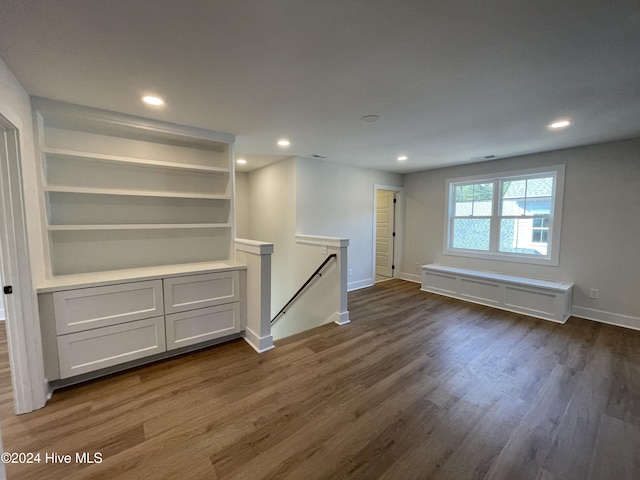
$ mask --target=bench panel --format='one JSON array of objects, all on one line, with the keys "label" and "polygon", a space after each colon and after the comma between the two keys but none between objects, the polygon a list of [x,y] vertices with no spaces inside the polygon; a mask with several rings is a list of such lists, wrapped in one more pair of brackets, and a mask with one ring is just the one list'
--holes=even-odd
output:
[{"label": "bench panel", "polygon": [[422,290],[485,305],[557,322],[563,323],[570,317],[571,299],[573,284],[566,282],[558,282],[505,275],[431,264],[422,267]]}]

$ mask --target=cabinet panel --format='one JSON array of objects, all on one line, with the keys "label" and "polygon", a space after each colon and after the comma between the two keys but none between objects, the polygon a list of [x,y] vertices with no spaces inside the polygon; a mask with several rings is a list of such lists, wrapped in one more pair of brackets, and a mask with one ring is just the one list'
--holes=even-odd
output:
[{"label": "cabinet panel", "polygon": [[197,310],[166,315],[167,351],[211,340],[241,331],[239,303],[231,303]]},{"label": "cabinet panel", "polygon": [[554,316],[556,303],[557,293],[540,291],[533,289],[526,289],[509,286],[505,288],[505,305],[516,310],[533,315],[545,315]]},{"label": "cabinet panel", "polygon": [[467,298],[472,301],[476,301],[485,302],[489,304],[499,304],[501,299],[501,289],[499,284],[485,282],[473,279],[462,278],[460,281],[460,294],[462,297]]},{"label": "cabinet panel", "polygon": [[56,292],[53,294],[56,325],[56,331],[59,335],[122,323],[157,316],[163,314],[162,290],[162,280],[149,281],[120,284]]},{"label": "cabinet panel", "polygon": [[239,301],[239,271],[224,272],[164,279],[165,313],[171,313],[179,312]]},{"label": "cabinet panel", "polygon": [[58,346],[61,378],[67,378],[130,361],[166,351],[164,320],[163,316],[142,320],[65,335],[58,336]]}]

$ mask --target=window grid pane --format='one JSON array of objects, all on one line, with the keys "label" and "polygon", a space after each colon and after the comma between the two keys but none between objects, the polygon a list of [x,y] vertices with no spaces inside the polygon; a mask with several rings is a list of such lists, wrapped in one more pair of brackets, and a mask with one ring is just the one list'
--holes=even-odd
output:
[{"label": "window grid pane", "polygon": [[454,217],[484,217],[492,215],[493,207],[493,183],[486,183],[459,185],[456,185],[454,191]]},{"label": "window grid pane", "polygon": [[519,218],[513,218],[501,219],[500,224],[500,232],[499,251],[502,253],[510,253],[524,255],[547,255],[548,250],[547,239],[547,234],[548,230],[536,229],[533,228],[534,219],[530,217],[523,217]]},{"label": "window grid pane", "polygon": [[487,218],[482,219],[476,218],[455,218],[453,221],[453,248],[458,249],[474,250],[485,251],[489,251],[490,229],[491,219]]}]

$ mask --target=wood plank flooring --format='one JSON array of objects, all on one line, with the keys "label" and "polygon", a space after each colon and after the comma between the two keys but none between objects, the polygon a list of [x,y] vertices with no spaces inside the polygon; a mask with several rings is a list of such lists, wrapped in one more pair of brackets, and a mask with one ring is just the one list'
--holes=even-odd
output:
[{"label": "wood plank flooring", "polygon": [[[240,340],[56,392],[46,408],[20,417],[12,414],[10,401],[0,402],[4,451],[72,454],[78,452],[101,453],[103,462],[95,464],[53,464],[7,465],[8,479],[371,479],[444,479],[619,480],[640,478],[640,332],[573,318],[561,325],[421,292],[417,284],[394,280],[348,294],[352,323],[341,327],[330,325],[280,341],[272,351],[259,355]],[[7,392],[8,370],[1,367],[0,392]]]}]

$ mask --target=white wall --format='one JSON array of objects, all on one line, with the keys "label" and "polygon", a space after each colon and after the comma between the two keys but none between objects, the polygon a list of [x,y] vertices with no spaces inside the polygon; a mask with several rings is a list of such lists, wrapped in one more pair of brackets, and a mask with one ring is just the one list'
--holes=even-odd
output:
[{"label": "white wall", "polygon": [[297,163],[297,192],[296,233],[346,238],[350,240],[348,251],[348,267],[353,273],[348,279],[350,289],[373,284],[375,280],[372,276],[374,247],[373,226],[375,220],[374,207],[374,185],[378,184],[398,186],[402,186],[402,175],[369,169],[350,167],[330,162],[298,158]]},{"label": "white wall", "polygon": [[248,172],[239,172],[235,171],[235,201],[236,223],[236,237],[249,239],[251,234],[250,201],[249,176]]},{"label": "white wall", "polygon": [[[573,297],[574,313],[586,317],[640,328],[640,297],[637,285],[640,268],[640,224],[637,213],[640,209],[640,139],[556,151],[405,175],[406,215],[403,272],[412,275],[420,275],[416,265],[434,263],[544,279],[576,282]],[[445,196],[445,179],[553,165],[566,164],[562,231],[559,266],[555,267],[476,259],[443,255],[443,244]],[[589,288],[599,288],[600,299],[589,299]]]},{"label": "white wall", "polygon": [[[368,169],[349,167],[323,161],[298,158],[290,158],[248,173],[248,191],[244,191],[242,176],[237,185],[237,200],[239,205],[248,198],[249,208],[237,207],[238,232],[248,231],[247,238],[274,243],[274,253],[272,259],[272,315],[281,308],[322,261],[324,257],[317,252],[309,253],[309,248],[296,244],[294,237],[296,233],[349,239],[348,258],[348,268],[354,272],[348,280],[350,287],[374,284],[372,276],[373,260],[374,184],[381,184],[402,186],[402,176]],[[249,227],[241,227],[245,222]]]},{"label": "white wall", "polygon": [[[286,311],[273,326],[271,331],[274,340],[276,340],[332,322],[340,320],[337,314],[342,313],[341,302],[341,256],[346,248],[328,247],[326,253],[322,253],[320,245],[297,244],[294,250],[288,253],[296,258],[296,270],[295,274],[297,281],[295,292],[323,262],[327,260],[329,254],[335,254],[339,256],[334,260],[330,260],[323,270],[321,276],[316,276],[309,288],[288,307]],[[281,309],[291,296],[290,294],[286,300],[278,305],[272,317]]]},{"label": "white wall", "polygon": [[4,62],[0,58],[0,113],[19,130],[25,209],[26,207],[26,223],[29,246],[33,281],[35,284],[44,279],[44,246],[38,208],[39,201],[37,187],[37,165],[34,148],[34,138],[30,100],[27,93]]},{"label": "white wall", "polygon": [[0,295],[0,321],[6,320],[5,319],[5,315],[4,302],[3,295]]},{"label": "white wall", "polygon": [[[296,158],[289,158],[249,173],[249,211],[250,225],[248,239],[274,243],[274,252],[272,256],[272,299],[271,303],[272,315],[278,311],[299,286],[296,282],[299,274],[294,251],[296,246],[295,241],[296,198]],[[247,222],[246,217],[238,222]]]}]

